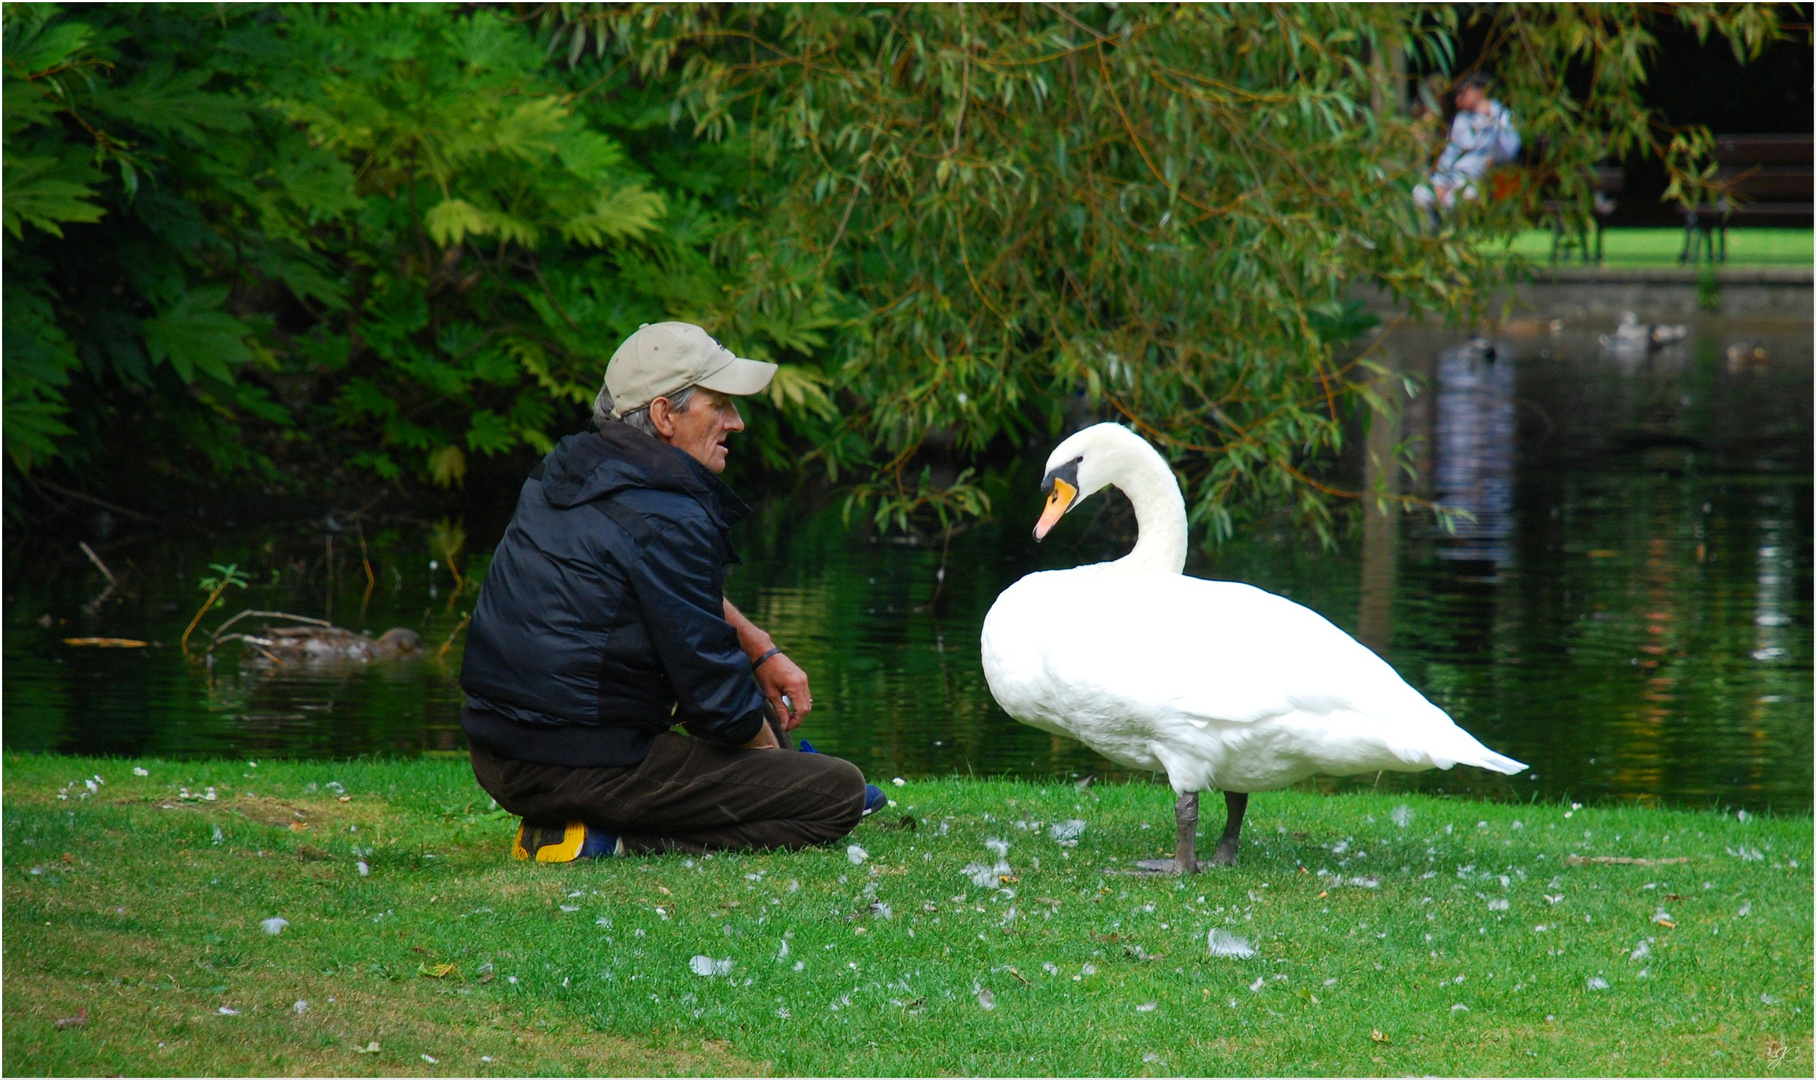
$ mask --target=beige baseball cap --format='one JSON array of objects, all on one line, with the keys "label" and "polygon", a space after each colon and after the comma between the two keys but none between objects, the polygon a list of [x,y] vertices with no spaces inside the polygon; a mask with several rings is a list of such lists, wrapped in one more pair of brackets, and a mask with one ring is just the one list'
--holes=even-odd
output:
[{"label": "beige baseball cap", "polygon": [[699,326],[681,322],[644,324],[621,344],[608,363],[603,383],[612,400],[614,418],[648,406],[655,398],[670,396],[692,385],[739,397],[760,392],[769,384],[777,369],[777,364],[737,357]]}]

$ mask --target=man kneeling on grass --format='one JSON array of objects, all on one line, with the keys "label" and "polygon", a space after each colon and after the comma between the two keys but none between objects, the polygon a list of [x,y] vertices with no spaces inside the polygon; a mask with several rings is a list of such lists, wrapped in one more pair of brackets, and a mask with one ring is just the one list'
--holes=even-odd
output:
[{"label": "man kneeling on grass", "polygon": [[726,567],[737,559],[726,534],[749,510],[718,478],[727,460],[726,436],[745,427],[733,398],[765,389],[776,365],[736,357],[696,325],[670,322],[643,326],[623,343],[609,363],[593,413],[598,432],[569,436],[531,473],[481,586],[460,678],[468,699],[462,716],[477,780],[505,810],[522,817],[516,856],[551,862],[631,852],[797,848],[838,839],[885,799],[849,761],[790,750],[787,734],[813,706],[806,674],[722,596]]}]

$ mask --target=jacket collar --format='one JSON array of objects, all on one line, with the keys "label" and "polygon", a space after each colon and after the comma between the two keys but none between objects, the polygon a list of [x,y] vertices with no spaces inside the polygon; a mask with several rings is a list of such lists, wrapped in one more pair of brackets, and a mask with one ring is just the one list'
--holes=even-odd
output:
[{"label": "jacket collar", "polygon": [[750,514],[750,508],[716,475],[689,455],[623,423],[609,423],[599,432],[567,436],[545,460],[542,481],[545,496],[553,506],[566,507],[593,501],[623,490],[638,488],[673,491],[694,497],[723,531]]}]

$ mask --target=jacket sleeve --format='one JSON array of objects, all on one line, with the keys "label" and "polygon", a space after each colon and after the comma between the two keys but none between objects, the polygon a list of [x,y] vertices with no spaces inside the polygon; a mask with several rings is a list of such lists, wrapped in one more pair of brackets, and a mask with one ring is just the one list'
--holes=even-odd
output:
[{"label": "jacket sleeve", "polygon": [[672,684],[677,700],[676,718],[696,736],[735,746],[754,739],[763,722],[763,699],[733,628],[724,620],[722,595],[715,583],[719,580],[718,538],[710,523],[699,519],[665,520],[631,567],[630,581],[642,610],[649,639]]},{"label": "jacket sleeve", "polygon": [[1495,117],[1495,126],[1497,157],[1498,161],[1508,163],[1516,160],[1520,151],[1522,143],[1511,112],[1504,107],[1498,107]]}]

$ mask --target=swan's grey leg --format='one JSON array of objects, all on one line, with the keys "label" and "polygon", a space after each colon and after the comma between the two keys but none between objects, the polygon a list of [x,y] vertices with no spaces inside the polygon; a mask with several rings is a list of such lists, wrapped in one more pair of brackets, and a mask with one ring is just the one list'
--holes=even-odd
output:
[{"label": "swan's grey leg", "polygon": [[1239,836],[1248,802],[1248,793],[1226,792],[1224,794],[1227,809],[1226,825],[1213,857],[1210,861],[1212,865],[1234,865],[1239,843]]},{"label": "swan's grey leg", "polygon": [[1179,795],[1176,805],[1177,841],[1175,860],[1177,871],[1182,874],[1196,873],[1198,869],[1196,854],[1196,838],[1198,823],[1198,793],[1194,791]]}]

